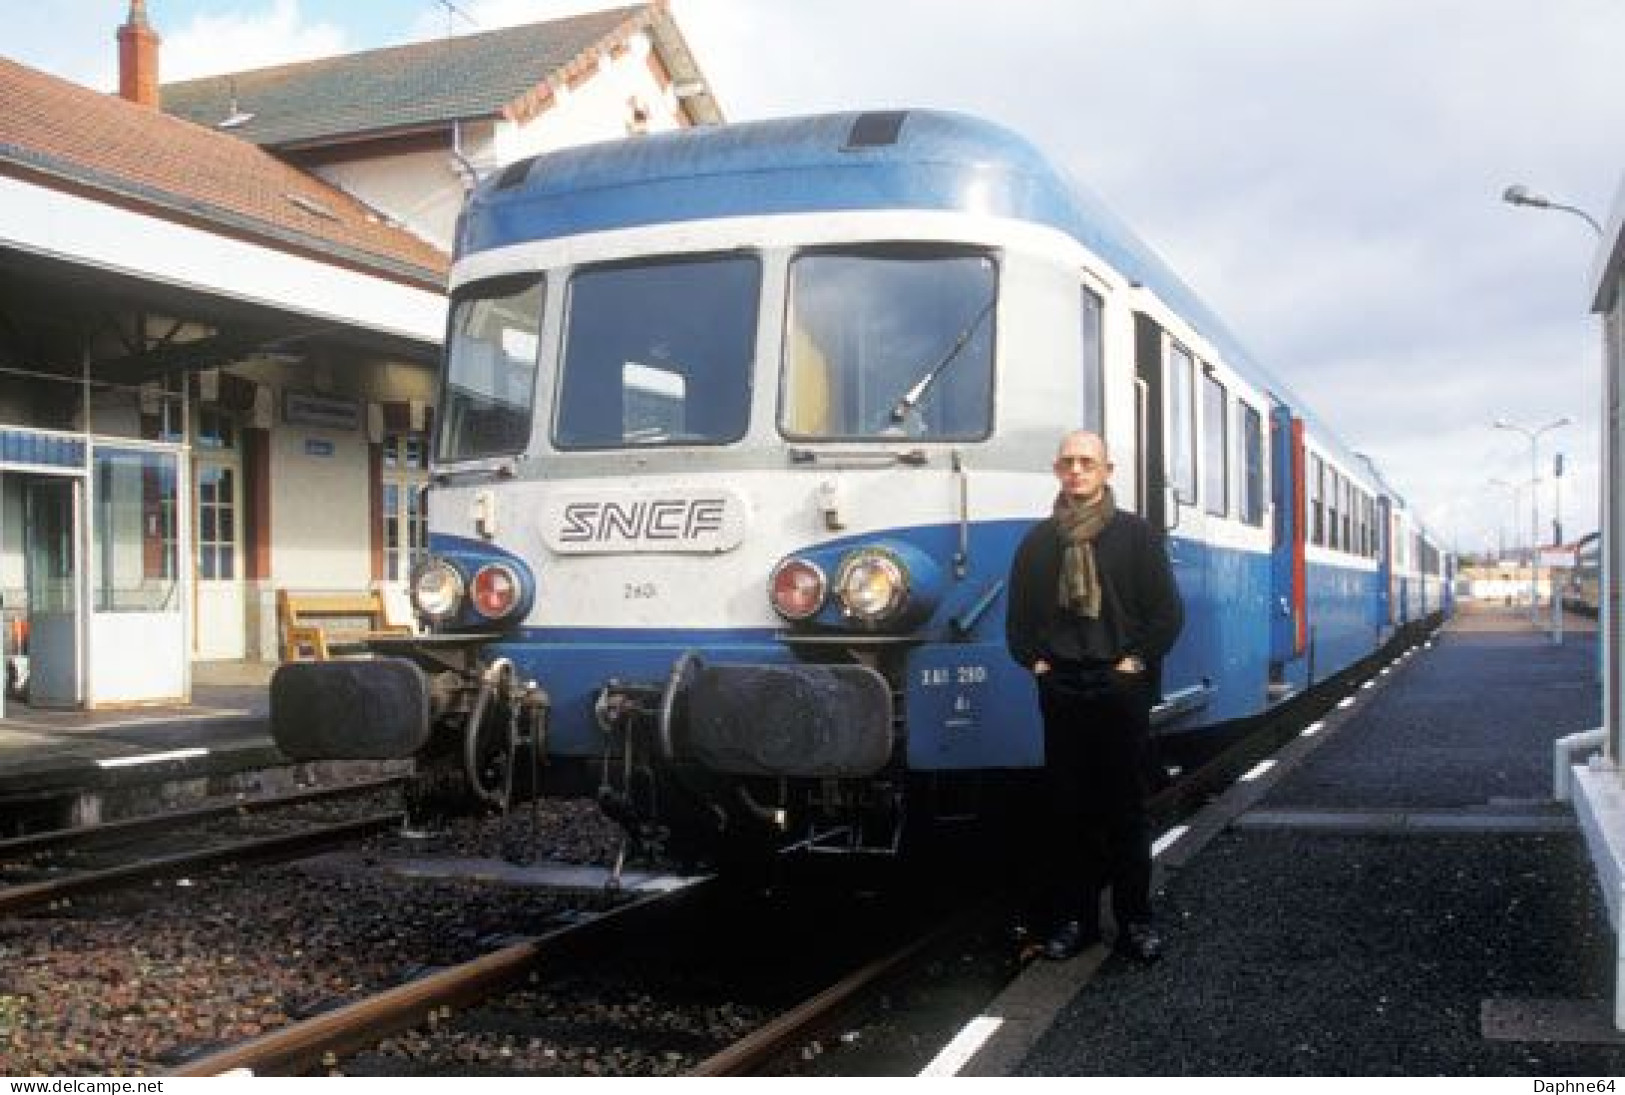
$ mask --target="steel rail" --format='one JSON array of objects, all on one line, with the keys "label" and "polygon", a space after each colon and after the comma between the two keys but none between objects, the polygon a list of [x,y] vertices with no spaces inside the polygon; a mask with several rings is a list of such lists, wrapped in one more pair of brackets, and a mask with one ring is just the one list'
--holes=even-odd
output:
[{"label": "steel rail", "polygon": [[264,837],[191,852],[175,854],[39,882],[29,883],[0,889],[0,915],[61,899],[107,889],[131,882],[249,859],[280,858],[302,854],[308,851],[393,828],[401,823],[403,814],[394,812],[328,825],[298,833]]},{"label": "steel rail", "polygon": [[869,962],[695,1066],[685,1075],[700,1077],[751,1075],[784,1053],[797,1040],[828,1024],[833,1016],[879,982],[893,976],[923,953],[960,933],[988,913],[995,903],[983,902],[971,910],[954,915],[923,936]]},{"label": "steel rail", "polygon": [[673,902],[690,900],[710,888],[711,879],[701,879],[685,888],[653,894],[593,917],[513,944],[463,964],[417,979],[176,1066],[166,1075],[181,1077],[215,1076],[236,1072],[294,1076],[322,1063],[328,1056],[371,1045],[392,1034],[417,1027],[440,1008],[461,1007],[487,998],[520,980],[546,960],[561,956],[567,949],[605,942],[641,925],[647,918],[669,912]]},{"label": "steel rail", "polygon": [[404,783],[404,776],[387,776],[374,779],[307,789],[283,795],[249,798],[229,803],[218,803],[156,814],[150,814],[64,829],[56,829],[0,840],[0,857],[28,854],[57,847],[119,837],[232,815],[252,813],[307,804],[328,799],[386,789]]}]

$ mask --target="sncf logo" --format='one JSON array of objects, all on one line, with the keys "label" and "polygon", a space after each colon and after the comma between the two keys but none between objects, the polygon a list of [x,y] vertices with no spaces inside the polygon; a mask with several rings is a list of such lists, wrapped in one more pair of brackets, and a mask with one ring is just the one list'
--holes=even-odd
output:
[{"label": "sncf logo", "polygon": [[552,496],[544,504],[542,520],[543,536],[551,550],[562,554],[676,553],[718,553],[732,549],[743,540],[748,510],[742,497],[729,490],[684,491],[667,490],[571,492]]},{"label": "sncf logo", "polygon": [[719,532],[723,526],[726,502],[722,497],[624,502],[576,502],[564,507],[559,539],[561,543],[574,544],[589,543],[608,544],[641,540],[670,543],[692,540]]}]

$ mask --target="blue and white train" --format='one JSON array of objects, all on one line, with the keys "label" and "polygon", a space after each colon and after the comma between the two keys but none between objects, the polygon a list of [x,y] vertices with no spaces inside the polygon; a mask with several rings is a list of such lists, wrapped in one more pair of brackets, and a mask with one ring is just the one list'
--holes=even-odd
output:
[{"label": "blue and white train", "polygon": [[374,659],[284,665],[273,683],[273,719],[280,748],[295,758],[416,757],[421,801],[506,805],[533,795],[594,793],[634,832],[667,836],[699,854],[792,847],[894,851],[906,825],[975,811],[984,790],[1043,763],[1035,689],[1004,649],[1005,580],[1013,547],[1057,492],[1050,466],[1059,435],[1083,425],[1108,437],[1118,498],[1166,531],[1188,623],[1164,669],[1158,726],[1188,731],[1258,714],[1369,653],[1400,627],[1448,609],[1447,558],[1367,461],[1345,447],[1246,355],[1209,310],[1115,217],[1008,130],[959,114],[917,110],[820,116],[684,131],[556,152],[512,165],[474,192],[460,224],[430,491],[430,556],[412,579],[423,635],[376,643]]}]

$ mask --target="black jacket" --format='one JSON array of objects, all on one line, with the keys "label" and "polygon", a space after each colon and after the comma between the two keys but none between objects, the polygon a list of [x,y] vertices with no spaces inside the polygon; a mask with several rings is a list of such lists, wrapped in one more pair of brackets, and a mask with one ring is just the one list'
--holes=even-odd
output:
[{"label": "black jacket", "polygon": [[[1161,660],[1173,645],[1183,626],[1184,610],[1161,535],[1139,516],[1120,510],[1094,540],[1096,565],[1102,587],[1103,616],[1118,648],[1106,656],[1111,662],[1133,654],[1146,662],[1154,680]],[[1053,663],[1067,659],[1055,651],[1053,638],[1060,629],[1079,626],[1082,619],[1062,610],[1057,600],[1064,547],[1054,516],[1037,523],[1019,544],[1012,563],[1009,585],[1006,636],[1011,657],[1029,670],[1040,659]]]}]

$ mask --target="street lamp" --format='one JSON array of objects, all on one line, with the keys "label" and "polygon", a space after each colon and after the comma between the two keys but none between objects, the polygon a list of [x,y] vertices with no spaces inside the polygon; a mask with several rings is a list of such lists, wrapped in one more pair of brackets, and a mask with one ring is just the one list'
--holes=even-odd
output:
[{"label": "street lamp", "polygon": [[1515,184],[1504,189],[1502,199],[1510,204],[1542,209],[1552,209],[1570,213],[1584,220],[1600,238],[1603,233],[1601,226],[1593,216],[1578,207],[1556,202],[1545,196],[1531,190],[1523,184]]},{"label": "street lamp", "polygon": [[1535,487],[1539,480],[1538,459],[1538,439],[1545,432],[1571,424],[1573,420],[1568,416],[1564,416],[1536,429],[1532,429],[1513,423],[1505,418],[1498,418],[1493,424],[1494,428],[1515,431],[1528,438],[1530,445],[1530,505],[1531,511],[1530,570],[1530,602],[1531,620],[1538,625],[1537,607],[1536,555],[1540,542],[1538,510],[1538,491]]},{"label": "street lamp", "polygon": [[1521,494],[1524,484],[1497,477],[1489,480],[1490,485],[1507,489],[1510,496],[1512,516],[1510,526],[1497,519],[1497,550],[1496,563],[1503,566],[1508,546],[1507,528],[1511,528],[1512,548],[1515,556],[1522,554],[1517,543],[1519,522],[1521,518]]}]

